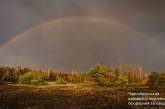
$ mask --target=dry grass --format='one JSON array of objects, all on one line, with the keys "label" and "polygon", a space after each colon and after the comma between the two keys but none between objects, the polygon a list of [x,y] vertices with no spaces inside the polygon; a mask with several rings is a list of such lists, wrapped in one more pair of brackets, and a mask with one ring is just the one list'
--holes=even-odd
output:
[{"label": "dry grass", "polygon": [[150,92],[159,91],[163,97],[165,94],[164,89],[152,89],[141,87],[143,88],[136,88],[138,87],[130,88],[118,88],[104,87],[98,86],[93,83],[65,84],[57,84],[54,82],[49,82],[48,85],[35,86],[33,85],[21,85],[15,84],[1,85],[0,88],[0,109],[163,109],[162,107],[158,108],[154,107],[136,107],[134,108],[128,107],[127,102],[128,90],[131,91],[139,91]]},{"label": "dry grass", "polygon": [[[117,91],[114,90],[116,89],[102,87],[96,86],[92,86],[92,84],[74,84],[60,85],[49,83],[49,85],[40,86],[24,85],[14,85],[8,84],[10,85],[4,85],[0,86],[0,92],[1,90],[0,97],[0,108],[7,109],[109,109],[109,107],[114,107],[119,106],[115,104],[119,102],[118,94],[122,93],[123,92]],[[123,94],[119,96],[121,97],[126,95]]]}]

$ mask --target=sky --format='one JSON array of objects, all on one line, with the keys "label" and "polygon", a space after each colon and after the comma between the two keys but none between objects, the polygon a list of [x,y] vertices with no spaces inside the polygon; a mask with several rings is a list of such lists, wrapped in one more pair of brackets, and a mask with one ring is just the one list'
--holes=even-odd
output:
[{"label": "sky", "polygon": [[100,63],[109,65],[113,65],[120,61],[124,63],[136,65],[142,65],[145,69],[150,71],[157,70],[165,70],[165,30],[164,32],[165,24],[165,1],[163,0],[90,0],[11,0],[0,0],[0,65],[16,65],[34,67],[41,67],[47,65],[54,69],[71,70],[75,69],[80,70],[86,70],[97,63]]}]

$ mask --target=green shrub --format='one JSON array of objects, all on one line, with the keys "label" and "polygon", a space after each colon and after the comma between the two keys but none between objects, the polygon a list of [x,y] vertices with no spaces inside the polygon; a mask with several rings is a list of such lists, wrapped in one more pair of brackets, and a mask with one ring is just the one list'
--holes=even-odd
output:
[{"label": "green shrub", "polygon": [[116,82],[116,86],[121,87],[127,86],[128,84],[128,79],[124,77],[120,77]]},{"label": "green shrub", "polygon": [[26,84],[39,85],[44,84],[44,82],[43,77],[39,74],[33,72],[29,72],[27,73],[26,73],[20,76],[19,79],[19,83],[22,84]]},{"label": "green shrub", "polygon": [[151,74],[149,76],[149,80],[147,81],[147,85],[152,88],[154,88],[158,86],[159,73],[157,72],[151,72]]},{"label": "green shrub", "polygon": [[92,79],[94,81],[99,85],[104,86],[115,86],[116,85],[117,75],[114,70],[105,65],[101,65],[99,64],[95,66],[95,67],[90,70],[88,74]]},{"label": "green shrub", "polygon": [[56,80],[56,84],[67,84],[67,83],[63,78],[59,78]]},{"label": "green shrub", "polygon": [[158,85],[161,86],[165,86],[165,76],[161,76],[158,81]]},{"label": "green shrub", "polygon": [[24,84],[30,84],[32,79],[33,79],[33,75],[30,71],[29,73],[24,74],[19,77],[19,83]]},{"label": "green shrub", "polygon": [[16,69],[7,67],[4,67],[0,68],[0,79],[5,82],[16,82],[18,79],[18,75],[19,75]]},{"label": "green shrub", "polygon": [[10,82],[17,83],[19,79],[19,76],[27,72],[28,71],[30,71],[30,69],[25,68],[23,69],[18,66],[12,67],[7,67],[3,66],[5,67],[0,67],[0,80],[4,82]]},{"label": "green shrub", "polygon": [[96,81],[98,85],[103,86],[112,86],[112,84],[110,78],[108,78],[98,77],[97,81]]}]

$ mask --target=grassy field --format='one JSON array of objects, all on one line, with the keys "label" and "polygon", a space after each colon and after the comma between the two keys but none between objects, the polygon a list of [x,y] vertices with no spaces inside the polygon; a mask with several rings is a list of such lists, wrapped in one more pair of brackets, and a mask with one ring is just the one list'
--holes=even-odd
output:
[{"label": "grassy field", "polygon": [[[144,91],[148,92],[148,91],[152,92],[157,91],[156,89],[151,91],[150,89],[146,88],[119,88],[121,89],[116,88],[112,88],[96,86],[92,84],[87,83],[75,84],[70,84],[62,85],[54,84],[53,82],[49,82],[48,85],[37,86],[29,85],[10,84],[2,85],[0,87],[0,109],[165,109],[162,107],[130,107],[127,105],[128,91]],[[160,93],[165,96],[164,88],[163,90],[159,90]]]},{"label": "grassy field", "polygon": [[128,90],[117,90],[115,89],[96,86],[84,84],[75,84],[59,85],[55,85],[52,83],[48,84],[50,85],[39,86],[23,85],[11,85],[13,84],[4,85],[0,86],[0,109],[110,109],[124,107],[122,108],[127,108],[125,96],[128,94],[124,93]]}]

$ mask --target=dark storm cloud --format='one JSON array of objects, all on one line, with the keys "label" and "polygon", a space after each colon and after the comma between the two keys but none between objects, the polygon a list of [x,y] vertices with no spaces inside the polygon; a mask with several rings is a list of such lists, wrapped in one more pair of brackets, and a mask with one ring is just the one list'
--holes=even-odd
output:
[{"label": "dark storm cloud", "polygon": [[[164,15],[165,9],[165,0],[1,0],[0,3],[0,46],[7,42],[12,38],[18,33],[36,25],[49,19],[54,19],[66,17],[85,16],[92,16],[106,18],[110,18],[117,22],[121,22],[126,25],[136,30],[142,34],[151,44],[145,45],[143,41],[137,40],[137,48],[132,55],[138,54],[141,58],[135,59],[131,59],[138,63],[137,60],[147,68],[152,69],[152,68],[157,69],[163,69],[165,63],[164,58],[165,37],[164,39],[165,31],[164,32],[165,25],[165,13]],[[150,51],[148,53],[155,55],[150,56],[146,56],[146,51]],[[128,54],[121,50],[121,55],[123,56]],[[27,63],[31,63],[30,59],[26,59]],[[95,54],[97,54],[100,50],[105,51],[103,49],[99,49]],[[152,58],[156,64],[152,65]],[[130,54],[133,51],[126,51]],[[104,60],[106,63],[106,59],[101,59]],[[139,55],[138,52],[142,52]],[[156,51],[159,54],[155,54]],[[130,58],[125,60],[131,60]],[[131,48],[127,50],[132,50]],[[153,46],[157,48],[153,48]],[[102,38],[97,38],[100,39]],[[13,52],[15,51],[10,51]]]},{"label": "dark storm cloud", "polygon": [[15,1],[7,0],[1,0],[0,3],[0,34],[1,32],[0,43],[2,43],[8,40],[9,38],[13,36],[13,34],[21,31],[32,25],[36,24],[47,19],[68,16],[81,16],[85,15],[98,16],[110,16],[114,18],[116,20],[121,20],[126,23],[148,34],[157,34],[157,37],[161,37],[164,32],[163,29],[165,27],[164,20],[165,16],[164,12],[165,8],[165,1],[163,0],[146,0],[142,1],[136,0],[13,0]]},{"label": "dark storm cloud", "polygon": [[114,18],[115,19],[119,19],[131,25],[135,28],[139,29],[144,32],[149,33],[154,33],[152,32],[159,34],[164,33],[163,29],[165,25],[163,21],[165,17],[164,13],[165,7],[165,1],[163,0],[129,0],[13,0],[15,1],[7,0],[1,0],[0,3],[0,32],[1,38],[0,42],[2,43],[8,39],[8,38],[13,36],[14,33],[19,32],[25,29],[30,26],[38,23],[43,21],[47,19],[68,16],[85,15],[106,16],[110,16]]},{"label": "dark storm cloud", "polygon": [[42,25],[24,33],[19,36],[6,46],[1,49],[4,50],[0,53],[9,54],[13,55],[5,56],[1,55],[0,57],[3,57],[4,60],[9,60],[4,57],[9,57],[10,64],[15,63],[27,65],[42,65],[42,63],[52,66],[54,68],[67,69],[71,70],[72,69],[78,69],[82,70],[86,69],[90,66],[95,64],[98,62],[110,65],[114,63],[118,59],[130,61],[138,63],[137,59],[141,59],[135,54],[140,49],[136,47],[139,41],[144,42],[148,44],[147,40],[141,36],[140,36],[130,29],[115,23],[108,20],[101,19],[97,18],[85,18],[79,17],[81,18],[71,18],[60,20],[56,20],[45,25]]}]

